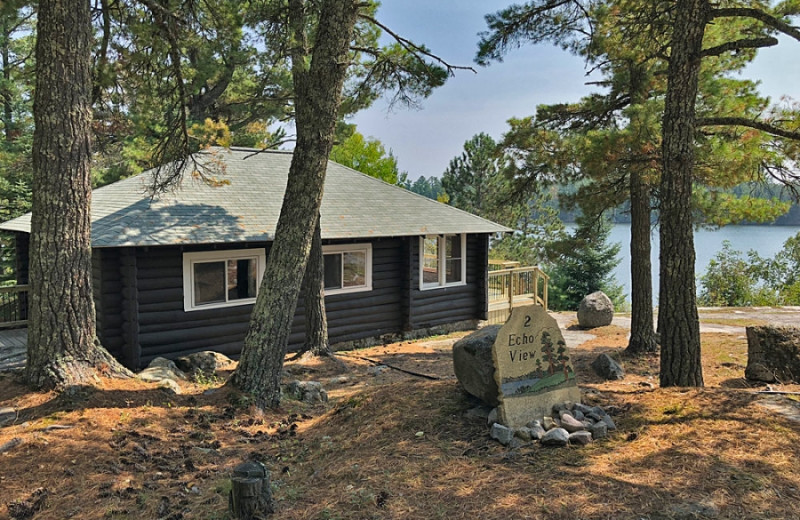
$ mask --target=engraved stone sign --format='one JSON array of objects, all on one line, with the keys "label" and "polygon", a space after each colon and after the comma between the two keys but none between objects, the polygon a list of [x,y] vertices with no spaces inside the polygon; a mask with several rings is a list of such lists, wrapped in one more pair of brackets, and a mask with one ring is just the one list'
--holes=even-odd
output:
[{"label": "engraved stone sign", "polygon": [[552,406],[565,401],[580,402],[580,394],[566,344],[556,321],[539,304],[514,308],[512,314],[498,333],[493,349],[495,376],[499,391],[499,421],[508,427],[517,428],[551,413]]}]

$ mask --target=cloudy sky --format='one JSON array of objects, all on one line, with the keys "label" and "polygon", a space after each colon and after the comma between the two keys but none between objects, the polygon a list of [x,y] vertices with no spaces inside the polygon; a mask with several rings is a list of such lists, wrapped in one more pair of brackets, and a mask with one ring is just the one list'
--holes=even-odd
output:
[{"label": "cloudy sky", "polygon": [[[397,156],[401,171],[407,171],[411,180],[423,175],[441,176],[452,158],[461,153],[464,142],[479,132],[485,132],[498,139],[506,132],[508,118],[532,115],[539,104],[575,101],[590,91],[583,61],[550,45],[526,46],[509,53],[504,62],[481,68],[473,64],[479,33],[486,29],[484,16],[510,5],[511,1],[493,0],[384,0],[379,12],[381,21],[398,33],[418,43],[423,43],[452,64],[473,65],[477,72],[460,71],[423,103],[420,111],[398,108],[388,113],[386,103],[380,102],[352,119],[362,134],[378,139]],[[800,101],[800,68],[796,57],[800,54],[800,43],[784,39],[779,46],[761,51],[756,61],[746,72],[747,77],[762,79],[762,91],[777,101],[784,93]]]}]

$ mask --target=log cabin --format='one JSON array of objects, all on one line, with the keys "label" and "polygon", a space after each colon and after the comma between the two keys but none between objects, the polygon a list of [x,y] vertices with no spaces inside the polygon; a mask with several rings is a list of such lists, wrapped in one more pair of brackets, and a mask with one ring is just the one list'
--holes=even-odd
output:
[{"label": "log cabin", "polygon": [[[217,183],[197,179],[191,161],[179,187],[151,198],[148,190],[154,172],[146,172],[92,191],[92,277],[97,316],[97,333],[103,345],[129,368],[141,369],[157,356],[172,358],[203,350],[213,350],[235,357],[240,352],[275,232],[292,156],[290,152],[268,152],[236,148],[211,150],[194,156],[198,164],[214,172]],[[331,162],[327,171],[321,215],[325,279],[325,298],[330,340],[333,347],[373,343],[436,331],[472,328],[487,317],[488,248],[490,236],[510,229]],[[18,284],[28,283],[29,214],[0,224],[0,229],[15,233]],[[289,350],[301,348],[304,338],[304,308],[300,298],[293,323]]]}]

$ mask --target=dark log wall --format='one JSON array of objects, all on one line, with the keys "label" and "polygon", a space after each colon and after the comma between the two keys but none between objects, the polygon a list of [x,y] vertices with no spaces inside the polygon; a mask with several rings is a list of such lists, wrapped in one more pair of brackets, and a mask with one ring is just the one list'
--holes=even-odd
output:
[{"label": "dark log wall", "polygon": [[120,274],[120,265],[121,249],[92,249],[92,274],[93,292],[95,304],[98,338],[103,346],[113,355],[119,359],[124,360],[125,345],[122,330],[123,325],[122,304],[122,295],[123,287]]},{"label": "dark log wall", "polygon": [[407,327],[412,330],[431,327],[464,320],[487,319],[488,309],[486,291],[488,260],[488,235],[467,235],[467,285],[443,287],[425,290],[420,290],[420,241],[418,237],[410,238],[409,314]]},{"label": "dark log wall", "polygon": [[[136,288],[138,295],[138,338],[140,349],[139,366],[144,366],[156,357],[161,356],[172,358],[194,352],[211,349],[229,355],[239,354],[253,305],[247,305],[186,312],[184,308],[183,289],[183,252],[215,250],[211,247],[153,247],[136,249]],[[240,244],[216,248],[223,250],[244,249]],[[257,249],[255,243],[250,249]],[[263,250],[265,244],[259,244]]]},{"label": "dark log wall", "polygon": [[[372,241],[373,291],[328,295],[325,299],[328,324],[329,340],[331,344],[403,331],[402,304],[402,275],[404,268],[402,253],[404,239],[382,239]],[[304,313],[303,302],[299,301],[294,320],[290,340],[290,349],[298,349],[304,341]],[[349,242],[337,242],[323,241],[324,245]]]},{"label": "dark log wall", "polygon": [[[253,305],[247,305],[186,312],[183,307],[183,252],[244,249],[244,244],[215,247],[205,246],[95,249],[93,253],[93,281],[98,320],[98,335],[104,346],[131,368],[142,368],[159,355],[172,358],[194,352],[211,349],[234,357],[240,352]],[[325,300],[331,344],[468,320],[486,319],[486,275],[489,238],[485,235],[469,235],[467,242],[467,285],[419,291],[419,237],[372,240],[373,291],[327,296]],[[300,301],[295,315],[290,338],[290,350],[300,349],[304,340],[304,308]],[[249,244],[250,249],[261,247],[269,250],[268,244]]]},{"label": "dark log wall", "polygon": [[[248,305],[187,312],[183,310],[183,252],[214,250],[210,248],[153,247],[146,249],[138,249],[136,255],[136,284],[138,311],[138,342],[140,353],[132,353],[129,346],[122,358],[126,362],[135,360],[138,354],[138,366],[144,366],[157,356],[174,357],[212,348],[227,355],[235,356],[240,352],[253,305]],[[402,331],[402,279],[403,265],[400,253],[404,242],[400,239],[373,240],[373,291],[327,296],[326,301],[330,341],[334,343]],[[304,309],[300,301],[294,318],[290,340],[290,349],[299,349],[304,341]],[[221,247],[217,249],[242,249],[240,245]],[[267,244],[259,244],[265,248],[269,252]],[[121,309],[127,317],[131,314]]]}]

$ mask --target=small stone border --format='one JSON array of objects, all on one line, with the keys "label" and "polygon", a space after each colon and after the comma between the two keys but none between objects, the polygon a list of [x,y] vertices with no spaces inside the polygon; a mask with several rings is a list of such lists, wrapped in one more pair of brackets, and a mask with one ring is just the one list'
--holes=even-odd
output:
[{"label": "small stone border", "polygon": [[551,446],[562,447],[570,445],[583,446],[607,436],[609,431],[615,431],[617,428],[611,416],[598,406],[591,407],[580,403],[565,402],[553,406],[552,416],[546,416],[539,420],[534,420],[520,428],[510,428],[497,422],[497,409],[492,410],[488,419],[491,438],[510,448],[516,448],[532,442],[538,442],[544,446]]}]

